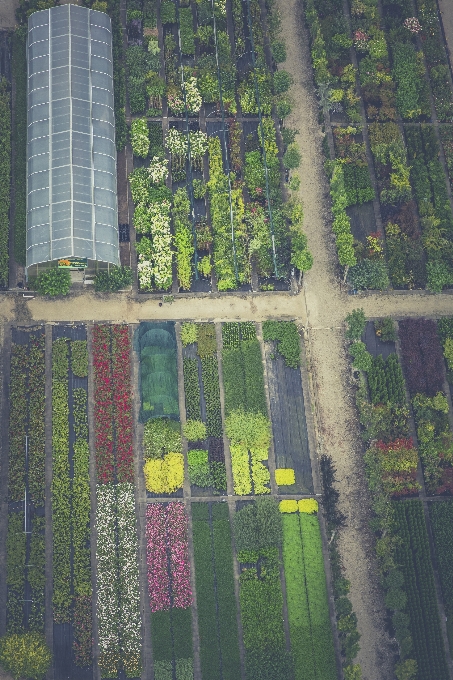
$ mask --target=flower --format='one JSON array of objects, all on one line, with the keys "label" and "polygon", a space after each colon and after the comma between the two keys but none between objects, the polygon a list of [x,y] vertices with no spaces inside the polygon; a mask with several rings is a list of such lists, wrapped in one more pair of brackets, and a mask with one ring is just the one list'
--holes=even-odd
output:
[{"label": "flower", "polygon": [[422,27],[419,21],[416,17],[408,17],[410,18],[406,18],[403,24],[410,32],[414,34],[418,34],[422,29]]}]

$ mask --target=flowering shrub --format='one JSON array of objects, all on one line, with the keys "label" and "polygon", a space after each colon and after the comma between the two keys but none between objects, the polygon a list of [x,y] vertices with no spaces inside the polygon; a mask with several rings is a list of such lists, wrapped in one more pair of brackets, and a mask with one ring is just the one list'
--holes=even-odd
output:
[{"label": "flowering shrub", "polygon": [[186,103],[187,109],[190,114],[194,114],[198,113],[201,107],[202,103],[202,98],[197,85],[197,77],[191,77],[181,85],[182,89],[185,94],[186,98]]},{"label": "flowering shrub", "polygon": [[170,452],[161,459],[152,459],[145,462],[144,469],[145,481],[147,490],[154,493],[172,493],[183,486],[184,472],[184,463],[183,454],[180,453]]},{"label": "flowering shrub", "polygon": [[281,513],[292,513],[297,512],[298,508],[298,502],[295,500],[282,500],[279,504],[279,509]]},{"label": "flowering shrub", "polygon": [[111,328],[106,325],[94,325],[92,333],[92,341],[94,376],[94,407],[96,471],[97,481],[103,483],[109,483],[113,481],[114,458],[113,437],[113,384],[111,374]]},{"label": "flowering shrub", "polygon": [[316,499],[308,498],[310,499],[302,499],[298,501],[298,510],[302,513],[313,514],[318,512],[318,503]]},{"label": "flowering shrub", "polygon": [[131,374],[130,355],[131,349],[128,325],[114,325],[112,329],[112,368],[114,403],[113,413],[116,438],[116,465],[118,482],[134,482],[134,470],[132,436],[133,425],[132,412]]},{"label": "flowering shrub", "polygon": [[190,572],[187,536],[187,520],[183,503],[177,502],[172,502],[167,505],[158,503],[148,505],[146,513],[147,522],[146,527],[148,575],[148,589],[151,611],[169,610],[171,607],[182,608],[190,607],[192,603],[192,594],[190,584]]},{"label": "flowering shrub", "polygon": [[[166,146],[173,155],[186,157],[188,153],[188,143],[187,134],[184,132],[180,132],[175,128],[170,128],[167,133],[165,140]],[[194,158],[202,157],[208,149],[208,141],[207,134],[201,131],[189,131],[190,148],[191,156]]]},{"label": "flowering shrub", "polygon": [[168,159],[161,159],[157,156],[154,156],[149,166],[148,170],[150,177],[152,183],[157,185],[161,184],[165,182],[168,176]]},{"label": "flowering shrub", "polygon": [[410,17],[406,18],[403,24],[410,32],[414,34],[418,34],[422,29],[422,27],[419,21],[416,17]]},{"label": "flowering shrub", "polygon": [[146,158],[148,154],[150,144],[148,127],[146,118],[140,118],[132,121],[131,125],[130,134],[131,143],[134,155],[144,158]]},{"label": "flowering shrub", "polygon": [[282,468],[275,470],[275,480],[278,486],[291,485],[295,484],[295,474],[294,469],[289,468],[289,469]]},{"label": "flowering shrub", "polygon": [[369,36],[365,32],[361,30],[356,30],[353,37],[354,43],[355,48],[360,51],[364,51],[367,49],[367,45],[369,40]]}]

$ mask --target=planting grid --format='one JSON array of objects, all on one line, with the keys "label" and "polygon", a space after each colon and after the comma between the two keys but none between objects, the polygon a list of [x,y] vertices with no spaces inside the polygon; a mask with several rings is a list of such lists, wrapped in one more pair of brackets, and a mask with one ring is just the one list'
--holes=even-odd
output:
[{"label": "planting grid", "polygon": [[[53,678],[113,677],[150,677],[149,652],[153,658],[154,678],[253,678],[255,665],[270,661],[261,647],[260,639],[275,639],[275,655],[282,673],[290,672],[285,650],[293,634],[282,626],[286,608],[283,564],[277,548],[271,546],[240,552],[233,542],[231,523],[235,513],[250,509],[254,494],[234,495],[229,442],[224,430],[225,423],[221,324],[197,324],[198,343],[181,344],[181,325],[168,323],[132,327],[113,325],[93,326],[58,324],[31,330],[12,328],[12,346],[28,347],[33,338],[42,338],[41,366],[52,373],[52,381],[47,380],[46,398],[52,396],[52,409],[46,411],[46,424],[52,423],[46,454],[49,489],[45,508],[53,522],[46,525],[46,543],[41,542],[42,559],[54,568],[41,573],[42,587],[46,586],[47,604],[40,623],[53,649]],[[142,423],[135,423],[136,446],[134,469],[139,478],[138,485],[118,481],[128,475],[128,452],[125,467],[118,467],[122,436],[116,425],[118,416],[110,399],[122,397],[115,376],[120,373],[128,394],[136,396],[124,412],[140,416],[140,385],[133,386],[127,375],[139,375],[141,340],[151,332],[173,340],[177,371],[169,374],[181,391],[184,384],[183,358],[195,360],[200,392],[199,415],[208,422],[209,438],[196,444],[201,450],[204,445],[213,480],[225,479],[225,485],[191,486],[187,474],[187,441],[184,445],[185,471],[183,489],[172,494],[143,494]],[[83,577],[80,573],[80,549],[84,550],[93,615],[93,659],[89,648],[80,653],[85,663],[77,663],[73,645],[76,634],[74,603]],[[268,401],[278,398],[264,391],[267,369],[260,326],[251,323],[228,326],[229,346],[242,337],[242,353],[258,350],[254,371],[263,376],[262,404],[268,417]],[[88,421],[90,425],[90,463],[86,457],[83,489],[75,484],[75,453],[78,440],[74,433],[81,416],[75,414],[75,390],[88,391]],[[23,532],[23,501],[10,502],[7,550],[8,576],[18,573],[17,560],[28,558],[30,548]],[[261,492],[277,499],[289,492],[282,487],[279,494],[274,480],[275,462],[269,459],[264,468],[273,472]],[[334,654],[327,599],[322,595],[318,605],[324,613],[324,632]],[[237,579],[243,569],[256,569],[262,584],[256,593],[249,580]],[[322,587],[327,588],[320,541],[315,548]],[[100,438],[102,427],[108,427],[113,417],[112,448],[104,450],[109,439]],[[294,372],[292,382],[299,385],[292,398],[302,398],[300,369],[287,369]],[[81,343],[86,359],[74,365],[75,341]],[[27,505],[33,528],[44,510]],[[181,425],[186,422],[184,392],[179,391]],[[24,556],[19,558],[14,542],[17,535],[22,537]],[[146,580],[155,582],[151,611]],[[169,513],[160,532],[156,513]],[[133,620],[138,637],[128,639],[128,626]],[[206,377],[217,381],[217,389],[203,387]],[[25,605],[24,629],[33,628]],[[299,487],[288,488],[292,498],[301,498]],[[104,621],[107,606],[116,629]],[[143,622],[143,614],[150,618],[151,636],[143,637],[150,625]],[[217,631],[217,646],[212,650],[212,627]],[[91,625],[91,604],[86,619],[77,625]],[[94,492],[98,501],[96,511],[90,513]],[[85,538],[81,544],[74,543],[81,530]],[[300,421],[304,408],[302,399],[297,412]],[[102,403],[103,424],[96,405]],[[12,372],[12,397],[17,393]],[[8,603],[15,596],[8,588]],[[139,608],[130,607],[136,596]],[[14,627],[8,614],[8,631]],[[132,334],[138,339],[133,351]],[[311,516],[314,523],[319,528],[317,516]],[[25,580],[25,600],[29,585]],[[215,475],[221,465],[224,473]]]}]

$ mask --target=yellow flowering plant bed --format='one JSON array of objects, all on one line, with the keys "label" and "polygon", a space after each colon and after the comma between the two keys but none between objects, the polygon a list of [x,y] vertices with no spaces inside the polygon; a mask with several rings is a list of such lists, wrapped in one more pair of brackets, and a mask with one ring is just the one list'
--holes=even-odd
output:
[{"label": "yellow flowering plant bed", "polygon": [[282,500],[279,504],[279,509],[281,513],[293,513],[297,512],[298,508],[298,502],[295,500]]},{"label": "yellow flowering plant bed", "polygon": [[288,468],[275,469],[275,480],[278,486],[287,486],[295,484],[295,473],[294,469]]},{"label": "yellow flowering plant bed", "polygon": [[178,453],[170,452],[161,459],[152,459],[147,461],[144,466],[145,483],[148,491],[155,493],[172,493],[183,487],[184,471],[184,461],[182,453]]},{"label": "yellow flowering plant bed", "polygon": [[313,514],[318,512],[318,500],[311,498],[307,499],[302,499],[298,501],[298,506],[299,512],[309,514]]}]

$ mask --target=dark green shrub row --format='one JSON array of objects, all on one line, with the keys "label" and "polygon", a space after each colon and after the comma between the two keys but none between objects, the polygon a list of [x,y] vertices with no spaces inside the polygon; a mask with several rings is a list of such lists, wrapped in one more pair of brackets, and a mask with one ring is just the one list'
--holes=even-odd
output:
[{"label": "dark green shrub row", "polygon": [[447,628],[450,644],[453,639],[453,622],[452,618],[453,614],[453,504],[449,501],[435,503],[428,503],[429,511],[434,540],[435,552],[441,584],[447,622]]},{"label": "dark green shrub row", "polygon": [[120,0],[107,0],[107,10],[112,22],[112,41],[113,63],[114,97],[116,146],[118,151],[121,151],[125,146],[127,142],[127,128],[125,112],[126,100],[126,91],[124,61],[123,38],[123,32],[120,11]]},{"label": "dark green shrub row", "polygon": [[348,206],[366,203],[374,199],[374,191],[371,184],[371,180],[368,165],[351,162],[352,163],[345,163],[343,167],[345,187]]},{"label": "dark green shrub row", "polygon": [[389,402],[396,405],[404,405],[406,401],[404,380],[401,368],[396,354],[390,354],[385,361],[381,354],[373,359],[371,368],[367,373],[368,384],[370,391],[370,395],[372,404],[385,404]]},{"label": "dark green shrub row", "polygon": [[263,337],[264,341],[275,341],[277,351],[284,357],[286,365],[294,368],[298,368],[300,364],[300,340],[297,327],[294,322],[276,321],[267,320],[263,324]]},{"label": "dark green shrub row", "polygon": [[9,219],[10,197],[11,173],[11,121],[10,98],[10,88],[5,78],[0,79],[0,286],[8,287],[9,243]]},{"label": "dark green shrub row", "polygon": [[216,354],[214,356],[201,359],[203,388],[206,405],[206,423],[208,436],[218,437],[222,437],[222,425],[220,399],[219,376],[217,358]]},{"label": "dark green shrub row", "polygon": [[411,180],[419,210],[425,248],[428,259],[427,269],[428,273],[428,288],[436,292],[440,292],[444,286],[453,283],[453,270],[451,266],[451,259],[448,255],[453,239],[453,217],[448,197],[445,174],[439,159],[439,148],[434,129],[428,125],[406,127],[406,134],[409,162],[411,166]]},{"label": "dark green shrub row", "polygon": [[132,270],[128,267],[119,266],[121,267],[114,267],[108,272],[99,272],[94,279],[94,287],[97,292],[116,292],[122,289],[125,289],[131,286],[132,282]]},{"label": "dark green shrub row", "polygon": [[195,55],[195,44],[193,28],[192,8],[181,7],[179,11],[180,36],[181,40],[181,50],[184,55]]},{"label": "dark green shrub row", "polygon": [[[267,407],[264,386],[264,379],[261,349],[258,339],[244,339],[241,335],[241,323],[239,346],[230,348],[224,348],[222,354],[225,397],[225,412],[227,416],[234,410],[242,408],[246,411],[259,412],[267,416]],[[248,327],[244,327],[245,338],[252,336]],[[230,332],[228,327],[226,334]]]},{"label": "dark green shrub row", "polygon": [[404,120],[416,119],[420,116],[429,117],[431,113],[428,87],[424,77],[424,69],[417,57],[416,51],[411,43],[398,43],[393,45],[392,53],[393,59],[393,75],[397,85],[396,100],[398,111]]},{"label": "dark green shrub row", "polygon": [[12,40],[12,72],[15,86],[13,140],[14,150],[13,158],[14,170],[14,256],[18,263],[25,265],[26,259],[26,152],[27,130],[27,75],[26,46],[27,26],[21,26],[14,32]]},{"label": "dark green shrub row", "polygon": [[200,637],[200,654],[202,677],[211,679],[236,680],[240,675],[240,666],[233,570],[231,533],[228,517],[228,509],[226,505],[193,504],[203,506],[203,515],[207,509],[209,514],[202,520],[194,512],[193,532],[198,621]]},{"label": "dark green shrub row", "polygon": [[186,408],[186,417],[190,420],[200,420],[201,416],[200,401],[200,389],[198,371],[198,360],[196,359],[184,357],[183,362],[184,384],[184,388]]},{"label": "dark green shrub row", "polygon": [[422,504],[418,499],[404,502],[395,502],[395,510],[396,532],[400,540],[396,553],[403,572],[415,656],[418,666],[418,677],[422,680],[431,680],[435,678],[439,680],[446,680],[449,676],[445,658],[445,653],[440,625],[428,537]]}]

